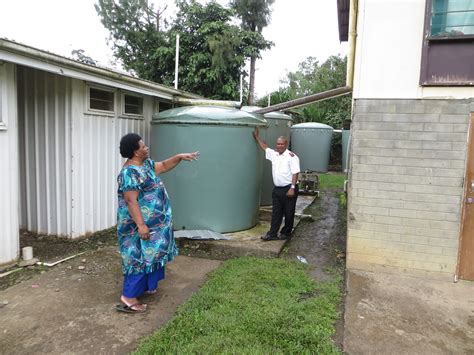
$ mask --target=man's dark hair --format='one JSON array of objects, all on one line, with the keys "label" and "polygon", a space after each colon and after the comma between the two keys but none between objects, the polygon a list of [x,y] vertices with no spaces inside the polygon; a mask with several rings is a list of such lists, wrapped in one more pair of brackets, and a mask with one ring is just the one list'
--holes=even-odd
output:
[{"label": "man's dark hair", "polygon": [[121,156],[125,158],[130,158],[130,160],[133,156],[134,152],[140,148],[139,141],[142,140],[141,136],[135,133],[128,133],[121,138],[119,148]]}]

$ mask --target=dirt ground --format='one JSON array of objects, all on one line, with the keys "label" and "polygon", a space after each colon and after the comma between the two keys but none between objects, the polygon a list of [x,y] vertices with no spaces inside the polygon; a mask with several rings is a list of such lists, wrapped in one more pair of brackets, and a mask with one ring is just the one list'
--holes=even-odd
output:
[{"label": "dirt ground", "polygon": [[[74,241],[23,234],[21,244],[33,246],[35,257],[51,262],[85,251],[85,254],[50,268],[35,266],[0,279],[0,336],[0,353],[5,354],[19,353],[26,354],[49,353],[53,354],[72,353],[76,354],[103,353],[125,354],[136,348],[137,342],[141,337],[150,334],[170,320],[180,304],[184,303],[207,280],[207,274],[219,265],[221,261],[209,259],[214,257],[213,253],[200,254],[201,258],[181,256],[167,267],[167,277],[159,286],[159,293],[146,299],[150,310],[144,314],[131,316],[114,311],[114,307],[118,302],[122,279],[120,268],[120,257],[117,252],[114,230],[109,230],[84,240]],[[281,249],[284,257],[295,259],[297,255],[304,256],[311,266],[312,274],[318,280],[327,278],[326,269],[343,265],[344,226],[337,233],[337,195],[332,192],[325,194],[304,212],[316,216],[315,221],[301,221],[292,238],[286,245],[283,241],[263,242],[257,237],[247,240],[249,246],[248,253],[255,249],[259,255],[265,248],[272,251]],[[335,341],[342,347],[343,328],[339,327]],[[214,255],[220,260],[222,253]]]},{"label": "dirt ground", "polygon": [[[159,294],[148,297],[149,313],[131,316],[113,311],[121,288],[120,257],[116,250],[115,232],[111,230],[80,241],[70,241],[23,234],[21,245],[33,245],[36,257],[50,262],[84,251],[83,255],[50,268],[34,266],[0,279],[0,354],[70,353],[79,354],[125,354],[135,349],[139,339],[153,332],[172,318],[176,311],[205,281],[209,272],[216,268],[221,261],[213,260],[212,250],[197,257],[179,256],[167,269],[167,277],[159,286]],[[474,354],[474,282],[456,283],[416,278],[410,276],[363,272],[353,270],[347,272],[345,303],[340,307],[341,319],[337,325],[336,344],[348,354]],[[317,280],[325,280],[336,274],[343,274],[345,253],[345,209],[339,207],[339,191],[325,191],[304,213],[314,215],[314,221],[300,221],[290,241],[261,242],[258,237],[245,240],[261,253],[264,248],[280,251],[280,256],[294,260],[303,256],[310,266],[310,274]],[[193,255],[193,250],[183,250],[185,255]]]},{"label": "dirt ground", "polygon": [[120,267],[120,258],[115,246],[106,246],[98,250],[88,252],[80,257],[64,263],[0,292],[0,304],[4,305],[0,310],[0,354],[127,354],[136,348],[137,341],[142,337],[150,334],[171,319],[179,305],[183,304],[202,284],[207,278],[207,274],[219,265],[220,261],[193,258],[178,256],[166,269],[167,278],[159,284],[158,294],[146,297],[149,308],[146,313],[132,315],[116,312],[114,308],[121,292],[122,278]]}]

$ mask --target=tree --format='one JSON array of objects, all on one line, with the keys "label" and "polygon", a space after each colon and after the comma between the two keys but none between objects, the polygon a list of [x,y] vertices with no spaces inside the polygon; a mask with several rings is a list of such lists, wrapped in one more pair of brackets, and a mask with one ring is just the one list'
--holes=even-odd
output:
[{"label": "tree", "polygon": [[159,20],[163,12],[156,12],[147,0],[121,0],[117,3],[113,0],[99,0],[96,9],[104,25],[110,32],[110,39],[116,57],[122,60],[126,69],[134,70],[140,78],[146,79],[172,86],[174,80],[175,42],[176,35],[180,34],[179,84],[179,88],[210,98],[235,100],[239,95],[240,75],[245,74],[243,70],[245,58],[257,48],[265,48],[269,45],[262,35],[246,31],[231,23],[233,11],[223,7],[213,0],[204,6],[195,0],[176,0],[177,11],[176,18],[172,19],[168,26],[161,26]]},{"label": "tree", "polygon": [[[283,102],[340,87],[345,86],[347,61],[347,57],[331,56],[321,66],[315,57],[309,57],[299,65],[298,71],[288,73],[286,78],[281,82],[282,86],[278,91],[271,94],[271,105]],[[296,113],[298,122],[319,122],[330,125],[335,128],[341,128],[344,120],[350,118],[351,106],[351,96],[347,95],[319,102],[291,110]],[[264,106],[266,105],[266,98],[261,98],[258,103]]]},{"label": "tree", "polygon": [[[248,31],[261,34],[263,28],[269,24],[271,15],[271,6],[274,2],[274,0],[231,0],[230,5],[236,12],[238,17],[241,19],[241,24],[242,28]],[[256,47],[254,51],[249,55],[250,59],[249,89],[248,104],[253,106],[254,96],[255,74],[256,59],[260,57],[260,51],[262,48]],[[274,44],[269,44],[268,48]]]},{"label": "tree", "polygon": [[[95,8],[105,28],[110,31],[109,42],[114,52],[114,56],[121,61],[126,69],[133,71],[141,78],[169,85],[173,84],[174,58],[174,47],[170,45],[167,33],[158,25],[153,6],[148,4],[147,0],[121,0],[117,3],[113,0],[98,0]],[[160,14],[160,10],[156,14]]]},{"label": "tree", "polygon": [[[282,87],[277,91],[271,94],[271,105],[273,105],[317,93],[345,86],[346,84],[346,77],[347,57],[330,56],[321,66],[315,57],[308,57],[304,62],[300,63],[297,71],[288,73],[286,79],[282,81]],[[331,126],[336,129],[341,128],[346,120],[350,119],[351,113],[351,95],[347,95],[338,97],[297,108],[291,109],[291,113],[294,119],[294,123],[307,122],[320,122]],[[331,158],[332,164],[340,164],[342,152],[341,141],[341,134],[335,134],[332,139]],[[262,98],[257,102],[261,106],[266,106],[267,98]]]}]

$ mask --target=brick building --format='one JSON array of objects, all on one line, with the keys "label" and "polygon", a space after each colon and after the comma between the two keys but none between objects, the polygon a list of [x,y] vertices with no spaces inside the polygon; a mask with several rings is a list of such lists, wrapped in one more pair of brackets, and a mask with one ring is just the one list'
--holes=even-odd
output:
[{"label": "brick building", "polygon": [[338,1],[340,39],[353,41],[353,105],[351,133],[351,154],[349,176],[347,267],[356,269],[419,273],[436,277],[474,279],[474,142],[473,134],[474,110],[474,3],[467,1],[414,0],[410,1],[376,0]]}]

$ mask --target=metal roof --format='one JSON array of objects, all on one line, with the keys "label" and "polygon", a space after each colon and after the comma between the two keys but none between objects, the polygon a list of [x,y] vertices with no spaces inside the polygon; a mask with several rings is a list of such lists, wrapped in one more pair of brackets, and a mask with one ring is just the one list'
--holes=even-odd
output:
[{"label": "metal roof", "polygon": [[11,62],[17,64],[42,70],[64,76],[84,80],[90,82],[119,88],[148,95],[169,99],[178,96],[188,98],[202,98],[200,96],[145,80],[134,77],[128,74],[101,67],[91,65],[80,62],[55,54],[2,38],[0,38],[0,61]]}]

